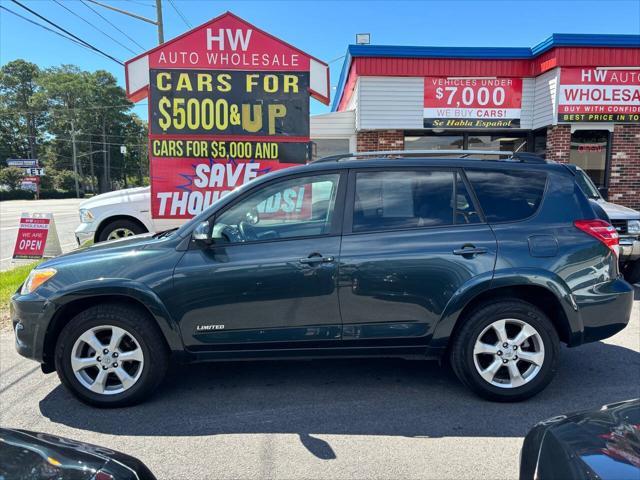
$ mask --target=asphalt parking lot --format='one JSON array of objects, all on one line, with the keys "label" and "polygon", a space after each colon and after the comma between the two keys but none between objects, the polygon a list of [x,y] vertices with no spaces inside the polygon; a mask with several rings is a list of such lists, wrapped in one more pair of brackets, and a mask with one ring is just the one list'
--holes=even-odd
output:
[{"label": "asphalt parking lot", "polygon": [[631,323],[626,329],[608,340],[573,349],[563,348],[559,373],[548,389],[526,403],[500,404],[479,400],[460,385],[449,370],[431,362],[391,360],[328,360],[322,361],[202,364],[189,367],[173,367],[163,386],[151,401],[129,409],[97,410],[77,402],[59,383],[56,375],[42,375],[37,364],[16,355],[11,332],[0,333],[0,424],[61,435],[117,449],[141,458],[160,479],[227,478],[318,478],[381,479],[516,478],[523,436],[534,423],[560,413],[599,406],[606,403],[640,396],[640,288],[637,288]]},{"label": "asphalt parking lot", "polygon": [[12,256],[18,230],[21,212],[53,213],[60,242],[63,252],[71,250],[77,246],[73,230],[80,224],[78,209],[81,199],[70,199],[42,200],[34,201],[22,200],[4,201],[0,202],[0,270],[6,270],[12,268]]}]

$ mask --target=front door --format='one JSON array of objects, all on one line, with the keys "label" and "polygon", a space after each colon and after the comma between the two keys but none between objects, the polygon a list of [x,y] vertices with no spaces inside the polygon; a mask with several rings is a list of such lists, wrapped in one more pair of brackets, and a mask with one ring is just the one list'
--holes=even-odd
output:
[{"label": "front door", "polygon": [[297,342],[306,345],[338,341],[342,335],[336,284],[340,245],[341,199],[344,188],[343,174],[322,172],[315,175],[296,176],[279,179],[251,190],[211,220],[213,244],[209,246],[194,243],[177,265],[174,275],[174,297],[171,301],[173,315],[178,319],[186,348],[193,350],[248,348],[252,349],[288,347]]},{"label": "front door", "polygon": [[479,211],[475,206],[461,172],[451,169],[417,168],[379,171],[361,170],[352,172],[345,216],[345,230],[342,242],[339,293],[343,325],[343,342],[364,345],[424,345],[428,343],[432,330],[450,300],[461,286],[475,277],[483,276],[491,278],[496,255],[496,240],[489,226],[485,224]]}]

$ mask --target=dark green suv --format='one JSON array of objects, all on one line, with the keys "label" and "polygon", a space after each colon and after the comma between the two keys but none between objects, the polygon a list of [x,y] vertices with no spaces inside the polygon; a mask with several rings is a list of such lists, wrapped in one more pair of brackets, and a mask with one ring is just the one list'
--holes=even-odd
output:
[{"label": "dark green suv", "polygon": [[470,159],[464,151],[455,158],[414,157],[397,152],[363,157],[331,158],[262,176],[226,196],[176,231],[133,237],[72,252],[39,265],[11,301],[17,349],[23,355],[41,362],[44,373],[56,370],[62,382],[80,399],[96,406],[119,406],[143,400],[160,384],[170,361],[190,361],[273,358],[397,356],[411,358],[447,357],[460,380],[477,393],[492,400],[513,401],[529,398],[549,384],[557,369],[560,342],[575,346],[609,337],[624,328],[630,317],[634,293],[618,272],[616,231],[577,185],[572,169],[527,155],[491,160]]}]

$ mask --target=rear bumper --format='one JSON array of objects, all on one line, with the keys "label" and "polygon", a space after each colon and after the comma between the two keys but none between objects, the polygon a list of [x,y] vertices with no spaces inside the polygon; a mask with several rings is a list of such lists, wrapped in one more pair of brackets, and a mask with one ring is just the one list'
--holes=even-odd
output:
[{"label": "rear bumper", "polygon": [[576,304],[583,328],[581,341],[575,344],[594,342],[610,337],[623,329],[629,322],[633,305],[633,287],[620,277],[613,280],[575,291],[573,295]]}]

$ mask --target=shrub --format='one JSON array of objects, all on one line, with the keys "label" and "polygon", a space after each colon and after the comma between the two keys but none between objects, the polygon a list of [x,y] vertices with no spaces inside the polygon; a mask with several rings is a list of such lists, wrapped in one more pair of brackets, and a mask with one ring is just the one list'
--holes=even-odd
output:
[{"label": "shrub", "polygon": [[24,173],[23,169],[16,167],[8,167],[0,170],[0,184],[4,184],[8,186],[12,190],[16,190],[20,189]]}]

